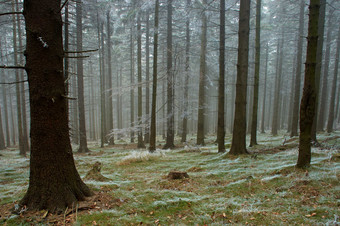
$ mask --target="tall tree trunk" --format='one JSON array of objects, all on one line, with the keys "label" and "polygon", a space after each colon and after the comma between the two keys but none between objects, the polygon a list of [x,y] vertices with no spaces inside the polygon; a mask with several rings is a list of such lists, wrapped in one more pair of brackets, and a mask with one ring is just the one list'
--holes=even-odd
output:
[{"label": "tall tree trunk", "polygon": [[[26,150],[24,144],[22,120],[22,103],[21,105],[22,100],[21,98],[20,83],[16,83],[15,88],[16,86],[16,90],[17,114],[17,123],[19,139],[19,145],[20,155],[25,156],[26,156]],[[18,65],[18,56],[17,35],[17,24],[16,17],[13,13],[13,40],[14,58],[14,65]],[[19,72],[20,71],[16,70],[15,71],[16,82],[20,81],[20,77]],[[12,9],[14,13],[15,10],[15,0],[12,0]]]},{"label": "tall tree trunk", "polygon": [[200,63],[199,85],[198,103],[197,132],[197,139],[196,144],[199,145],[205,145],[204,139],[205,131],[205,114],[207,106],[206,105],[206,96],[205,92],[206,86],[206,60],[207,38],[207,22],[206,9],[207,1],[203,0],[202,5],[203,3],[202,21],[201,32],[201,42]]},{"label": "tall tree trunk", "polygon": [[218,103],[218,115],[217,130],[217,134],[218,152],[222,153],[225,152],[225,105],[224,107],[225,99],[225,0],[220,0],[220,36],[219,55],[219,70]]},{"label": "tall tree trunk", "polygon": [[134,135],[135,137],[134,130],[134,89],[134,48],[133,27],[133,24],[131,25],[130,34],[130,82],[131,86],[130,93],[130,125],[131,129],[130,138],[131,143],[134,143]]},{"label": "tall tree trunk", "polygon": [[266,109],[266,105],[267,87],[267,82],[268,68],[268,64],[269,46],[267,42],[266,52],[265,69],[265,73],[263,93],[263,102],[262,106],[261,127],[261,133],[265,133],[265,123]]},{"label": "tall tree trunk", "polygon": [[330,9],[328,20],[328,28],[326,40],[326,48],[324,66],[321,94],[319,99],[320,103],[319,112],[317,122],[317,131],[323,131],[325,125],[326,111],[327,106],[328,102],[328,77],[329,69],[330,57],[332,32],[334,28],[333,27],[333,20],[332,16],[333,16],[334,9]]},{"label": "tall tree trunk", "polygon": [[235,107],[234,122],[233,131],[233,135],[231,148],[229,153],[235,155],[244,154],[248,153],[246,147],[246,110],[247,88],[248,67],[249,45],[249,31],[250,9],[250,0],[241,0],[240,5],[239,21],[238,44],[238,52],[237,75],[236,92]]},{"label": "tall tree trunk", "polygon": [[11,133],[12,137],[12,141],[14,146],[16,145],[16,136],[15,123],[15,119],[13,107],[12,102],[13,104],[12,99],[12,95],[10,90],[9,98],[10,108],[11,121],[12,135]]},{"label": "tall tree trunk", "polygon": [[304,12],[305,2],[304,0],[300,0],[300,4],[299,29],[299,33],[298,40],[296,64],[295,82],[294,99],[293,112],[291,124],[291,137],[299,135],[298,134],[298,119],[299,111],[300,93],[301,79],[302,53],[303,43],[304,35],[303,37],[304,25]]},{"label": "tall tree trunk", "polygon": [[[288,124],[287,133],[291,133],[292,129],[292,119],[293,115],[292,114],[294,102],[294,93],[295,87],[294,82],[295,78],[296,64],[296,60],[294,57],[293,62],[293,64],[291,77],[291,81],[289,103],[288,120]],[[297,38],[298,40],[298,37]]]},{"label": "tall tree trunk", "polygon": [[146,66],[146,75],[145,73],[146,79],[145,98],[145,123],[146,127],[145,128],[144,141],[145,143],[149,143],[150,138],[149,133],[150,127],[149,129],[150,108],[150,62],[149,51],[150,39],[149,35],[150,31],[149,20],[149,12],[147,12],[146,19],[146,37],[145,50],[146,60],[145,58]]},{"label": "tall tree trunk", "polygon": [[167,132],[166,143],[163,149],[174,148],[174,108],[173,104],[174,96],[173,72],[172,59],[172,0],[167,0],[167,119]]},{"label": "tall tree trunk", "polygon": [[26,23],[27,44],[26,47],[26,70],[29,80],[31,120],[31,145],[29,186],[27,192],[19,204],[27,206],[29,210],[44,209],[53,212],[60,212],[74,205],[77,201],[84,200],[86,196],[90,196],[92,193],[89,189],[82,181],[75,167],[69,135],[63,68],[62,21],[60,11],[60,1],[40,0],[42,1],[32,1],[24,0],[24,15]]},{"label": "tall tree trunk", "polygon": [[185,64],[185,74],[184,93],[184,97],[183,114],[182,133],[181,142],[187,142],[188,124],[188,116],[189,114],[188,109],[189,99],[188,101],[189,86],[190,66],[190,23],[189,8],[191,4],[191,0],[187,0],[186,5],[186,35]]},{"label": "tall tree trunk", "polygon": [[108,10],[107,13],[107,49],[108,55],[107,53],[108,61],[107,63],[108,67],[107,81],[108,87],[108,104],[107,108],[108,112],[108,126],[107,131],[109,134],[107,134],[108,141],[109,145],[114,145],[114,135],[112,134],[113,135],[110,134],[112,130],[113,130],[113,106],[112,101],[113,103],[112,90],[113,86],[112,85],[112,69],[111,50],[111,27],[110,14],[110,10]]},{"label": "tall tree trunk", "polygon": [[277,57],[278,57],[277,62],[276,68],[277,68],[275,83],[275,88],[273,112],[272,125],[272,133],[275,137],[278,133],[278,131],[280,123],[280,119],[279,115],[280,111],[281,95],[280,93],[281,87],[282,65],[283,55],[283,54],[284,32],[283,30],[281,40],[278,40]]},{"label": "tall tree trunk", "polygon": [[[64,10],[64,32],[64,51],[67,52],[69,51],[69,3],[68,1],[65,5]],[[70,94],[69,93],[69,58],[65,57],[64,60],[64,71],[65,87],[66,95]],[[69,110],[69,102],[67,99],[67,113]]]},{"label": "tall tree trunk", "polygon": [[154,33],[154,41],[153,64],[153,68],[152,97],[152,104],[151,115],[150,136],[150,140],[149,151],[153,153],[156,149],[156,108],[157,88],[157,72],[158,52],[158,37],[159,17],[159,0],[156,0],[155,2]]},{"label": "tall tree trunk", "polygon": [[329,107],[330,105],[329,112],[327,126],[327,132],[329,133],[333,132],[333,128],[334,120],[336,117],[335,113],[334,115],[335,105],[336,107],[335,99],[337,87],[337,80],[339,63],[340,45],[340,27],[339,27],[337,43],[337,47],[336,51],[334,67],[334,73],[333,77],[332,86],[331,97]]},{"label": "tall tree trunk", "polygon": [[261,41],[260,37],[261,27],[261,0],[257,0],[256,5],[256,30],[255,51],[255,65],[254,86],[253,107],[252,116],[251,135],[250,146],[253,146],[257,144],[257,134],[258,114],[258,103],[259,83],[260,63]]},{"label": "tall tree trunk", "polygon": [[318,30],[318,39],[317,56],[316,75],[315,79],[316,83],[316,107],[315,114],[313,122],[311,139],[314,144],[318,144],[318,142],[316,136],[316,131],[318,116],[319,96],[320,88],[321,72],[323,55],[324,35],[324,29],[326,9],[326,0],[320,0],[320,6]]},{"label": "tall tree trunk", "polygon": [[144,142],[143,139],[143,131],[142,126],[143,122],[142,113],[143,115],[142,108],[142,59],[142,43],[141,38],[142,36],[140,12],[139,12],[137,16],[137,54],[138,74],[138,122],[138,139],[137,148],[145,148]]},{"label": "tall tree trunk", "polygon": [[82,52],[82,31],[83,33],[82,24],[82,2],[83,1],[79,0],[76,3],[76,15],[77,39],[76,37],[77,43],[77,45],[76,43],[78,55],[77,62],[77,74],[78,96],[79,130],[79,142],[80,146],[79,147],[78,152],[81,153],[89,152],[89,149],[87,147],[87,138],[86,134],[85,117],[84,94],[84,83],[83,79],[84,75],[83,70],[83,60],[81,50]]},{"label": "tall tree trunk", "polygon": [[[2,87],[2,92],[3,104],[4,114],[5,130],[6,138],[6,142],[5,146],[8,147],[11,145],[10,142],[10,137],[9,120],[7,102],[7,89],[5,84],[3,84]],[[4,57],[2,47],[1,38],[0,40],[0,53],[1,61],[0,61],[4,66]],[[4,83],[6,82],[5,77],[4,71],[2,68],[0,72],[1,82]]]},{"label": "tall tree trunk", "polygon": [[315,107],[315,99],[316,95],[315,88],[315,71],[317,55],[318,33],[318,20],[319,16],[320,0],[310,0],[309,12],[308,35],[307,52],[305,68],[305,73],[304,86],[300,108],[300,125],[299,148],[299,152],[297,164],[297,168],[304,168],[309,166],[311,161],[311,131],[314,117]]},{"label": "tall tree trunk", "polygon": [[[28,135],[27,120],[26,101],[26,97],[25,92],[26,94],[25,87],[25,83],[22,82],[20,85],[21,102],[22,122],[22,131],[23,129],[22,136],[23,134],[22,139],[23,144],[24,152],[29,152],[29,142]],[[20,16],[22,16],[18,14],[17,17],[18,37],[19,45],[19,49],[23,49],[22,38],[22,34]],[[23,54],[19,54],[19,64],[22,65],[24,64]],[[22,81],[24,81],[24,72],[25,71],[21,70],[19,72],[21,82]],[[20,11],[19,6],[18,0],[15,0],[16,4],[16,11]]]}]

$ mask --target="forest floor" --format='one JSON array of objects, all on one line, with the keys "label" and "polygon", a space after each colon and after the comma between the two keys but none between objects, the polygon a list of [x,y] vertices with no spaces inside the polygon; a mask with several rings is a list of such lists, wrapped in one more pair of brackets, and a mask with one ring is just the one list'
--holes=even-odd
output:
[{"label": "forest floor", "polygon": [[[273,225],[340,225],[340,131],[330,134],[319,134],[320,147],[312,149],[312,166],[307,170],[299,170],[295,168],[298,154],[298,139],[291,139],[283,134],[274,137],[267,134],[261,134],[258,139],[259,145],[249,148],[250,155],[238,157],[217,153],[217,147],[213,142],[216,137],[207,136],[205,147],[196,147],[193,136],[186,145],[173,150],[157,150],[153,155],[144,150],[139,150],[121,140],[116,146],[100,148],[98,143],[89,143],[91,154],[74,154],[78,171],[83,178],[98,160],[102,165],[103,180],[84,179],[96,195],[59,215],[51,214],[45,211],[33,212],[23,210],[20,215],[11,214],[11,210],[23,196],[28,186],[29,170],[29,159],[20,157],[14,148],[1,151],[0,162],[0,225],[46,225],[50,224],[65,225],[218,225],[226,224]],[[189,178],[170,180],[167,176],[170,171],[184,171],[188,173]],[[231,135],[226,136],[226,147],[230,147]]]}]

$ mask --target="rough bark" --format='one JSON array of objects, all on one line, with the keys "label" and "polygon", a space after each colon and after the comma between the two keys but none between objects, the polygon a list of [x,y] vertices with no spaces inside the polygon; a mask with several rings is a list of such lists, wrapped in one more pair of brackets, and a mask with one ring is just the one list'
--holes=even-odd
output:
[{"label": "rough bark", "polygon": [[323,55],[324,35],[325,14],[326,8],[326,0],[320,0],[320,6],[318,30],[318,39],[317,56],[316,73],[315,77],[316,85],[316,108],[312,129],[312,138],[311,138],[314,144],[318,144],[318,142],[316,136],[316,129],[318,116],[319,96],[320,82],[321,76],[321,72]]},{"label": "rough bark", "polygon": [[296,61],[295,85],[294,94],[294,100],[291,125],[291,137],[297,136],[298,134],[298,121],[299,109],[300,95],[301,79],[302,55],[302,51],[304,36],[303,37],[304,25],[304,13],[305,1],[301,0],[300,3],[299,27],[299,31]]},{"label": "rough bark", "polygon": [[219,70],[218,103],[218,115],[217,130],[217,134],[218,152],[223,153],[221,152],[225,152],[225,105],[224,107],[225,99],[225,0],[220,0],[220,31],[219,60]]},{"label": "rough bark", "polygon": [[142,115],[143,114],[142,109],[142,49],[141,36],[142,36],[140,12],[139,11],[137,18],[137,54],[138,74],[138,122],[138,140],[137,147],[140,148],[145,148],[144,142],[143,139],[143,131],[142,126],[143,122]]},{"label": "rough bark", "polygon": [[236,92],[235,107],[234,122],[233,131],[233,135],[231,148],[229,153],[235,155],[244,154],[248,153],[246,147],[246,110],[247,88],[248,66],[249,44],[249,30],[250,8],[250,0],[241,0],[240,5],[239,21],[238,44],[238,51],[237,74]]},{"label": "rough bark", "polygon": [[304,168],[310,166],[311,158],[311,131],[314,117],[315,109],[315,101],[316,97],[315,86],[315,73],[317,53],[318,35],[318,20],[319,16],[320,0],[310,0],[309,11],[308,34],[307,41],[307,52],[305,68],[305,74],[304,85],[301,103],[300,108],[300,125],[299,148],[299,153],[297,163],[297,168]]},{"label": "rough bark", "polygon": [[255,49],[255,66],[254,85],[253,106],[252,114],[251,131],[251,135],[250,146],[253,146],[257,144],[257,135],[258,113],[258,104],[259,82],[260,66],[260,62],[261,42],[260,44],[261,38],[260,34],[261,30],[261,0],[257,0],[256,3],[256,28]]},{"label": "rough bark", "polygon": [[163,148],[163,149],[174,148],[174,108],[173,104],[174,98],[174,92],[173,75],[172,54],[172,10],[172,0],[167,0],[167,50],[166,48],[167,56],[167,119],[167,126],[166,143]]},{"label": "rough bark", "polygon": [[336,117],[335,113],[334,115],[335,107],[338,105],[335,103],[335,99],[337,87],[337,83],[338,71],[339,63],[340,45],[340,26],[339,28],[337,40],[337,43],[334,67],[334,71],[332,85],[331,95],[329,107],[329,112],[327,124],[327,131],[328,133],[333,132],[333,128],[334,120]]},{"label": "rough bark", "polygon": [[158,36],[159,16],[159,0],[156,0],[155,2],[154,33],[154,40],[153,61],[153,72],[152,93],[152,104],[151,115],[150,136],[150,140],[149,151],[153,153],[156,149],[156,106],[157,100],[156,102],[157,94],[157,72],[158,52]]},{"label": "rough bark", "polygon": [[30,167],[30,177],[28,190],[20,204],[27,206],[29,210],[42,209],[46,209],[52,212],[64,211],[66,207],[71,207],[76,202],[83,200],[92,194],[88,187],[83,183],[75,167],[68,131],[68,124],[63,69],[62,21],[60,13],[60,1],[52,1],[48,0],[32,1],[24,0],[24,15],[26,23],[26,32],[27,36],[26,45],[26,70],[29,80],[30,105],[31,115],[31,144]]}]

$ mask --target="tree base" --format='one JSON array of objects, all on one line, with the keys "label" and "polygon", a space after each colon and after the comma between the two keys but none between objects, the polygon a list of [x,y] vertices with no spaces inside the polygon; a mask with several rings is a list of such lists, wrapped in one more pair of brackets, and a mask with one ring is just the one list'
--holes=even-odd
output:
[{"label": "tree base", "polygon": [[79,153],[87,153],[91,151],[86,147],[79,147],[78,151],[76,152]]},{"label": "tree base", "polygon": [[164,150],[169,149],[174,149],[175,147],[175,145],[173,144],[165,144],[162,149]]}]

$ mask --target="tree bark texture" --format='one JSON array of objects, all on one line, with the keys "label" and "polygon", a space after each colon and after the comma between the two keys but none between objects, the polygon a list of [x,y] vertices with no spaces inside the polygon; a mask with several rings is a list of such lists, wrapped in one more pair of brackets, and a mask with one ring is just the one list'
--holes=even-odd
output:
[{"label": "tree bark texture", "polygon": [[297,168],[304,168],[309,166],[311,161],[311,131],[314,117],[315,109],[316,92],[315,91],[315,73],[317,53],[318,35],[318,20],[319,16],[320,0],[310,0],[309,11],[309,15],[307,45],[307,52],[305,68],[305,75],[303,93],[300,108],[300,125],[299,148],[299,152],[297,164]]},{"label": "tree bark texture", "polygon": [[236,90],[235,109],[234,119],[233,134],[232,143],[231,148],[229,153],[235,155],[244,154],[248,153],[246,147],[246,111],[247,89],[248,66],[249,44],[249,30],[250,8],[250,0],[241,0],[240,5],[239,21],[238,44],[238,51],[237,74]]},{"label": "tree bark texture", "polygon": [[26,45],[26,71],[28,75],[29,84],[31,119],[31,140],[30,173],[29,187],[26,194],[19,204],[26,205],[30,210],[41,209],[46,209],[52,212],[64,211],[66,207],[70,207],[76,202],[84,199],[92,194],[88,187],[83,183],[75,167],[68,131],[67,106],[65,95],[65,90],[63,68],[62,21],[60,13],[60,1],[40,0],[30,1],[24,0],[24,15],[26,23],[27,44]]}]

